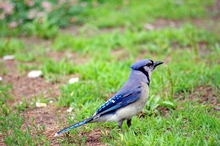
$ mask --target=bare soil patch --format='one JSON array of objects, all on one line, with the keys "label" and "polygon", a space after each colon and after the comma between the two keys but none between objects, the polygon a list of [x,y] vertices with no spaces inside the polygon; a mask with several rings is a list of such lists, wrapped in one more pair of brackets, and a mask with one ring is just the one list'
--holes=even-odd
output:
[{"label": "bare soil patch", "polygon": [[216,3],[212,6],[207,8],[207,13],[209,13],[209,16],[207,18],[199,19],[198,18],[194,19],[193,18],[191,19],[176,20],[164,19],[160,18],[160,19],[155,20],[153,24],[151,24],[154,29],[158,29],[166,27],[174,27],[179,28],[182,24],[187,23],[185,22],[191,23],[198,26],[206,29],[210,31],[217,32],[215,31],[220,32],[220,27],[219,29],[220,21],[220,0],[216,0]]},{"label": "bare soil patch", "polygon": [[212,105],[216,105],[220,106],[220,103],[218,103],[218,98],[220,98],[214,90],[216,90],[212,87],[198,86],[200,87],[196,87],[194,91],[193,90],[192,94],[189,95],[189,98],[193,99],[191,100],[196,100],[199,102],[197,103],[203,104],[210,103]]},{"label": "bare soil patch", "polygon": [[72,27],[64,28],[63,28],[59,30],[61,33],[68,34],[72,34],[73,36],[78,35],[79,35],[80,31],[79,33],[79,28],[83,26],[76,27],[78,26],[70,26]]},{"label": "bare soil patch", "polygon": [[47,82],[41,77],[37,78],[28,78],[27,75],[23,76],[21,76],[17,70],[17,66],[16,61],[5,61],[4,64],[8,72],[7,74],[2,76],[4,83],[8,84],[9,83],[13,85],[12,89],[11,89],[10,93],[14,99],[13,102],[20,102],[22,98],[24,98],[28,101],[35,96],[38,96],[43,94],[44,97],[49,98],[56,97],[60,96],[60,91],[59,93],[58,85]]},{"label": "bare soil patch", "polygon": [[[39,132],[36,127],[42,127],[43,125],[45,126],[45,130],[40,131],[42,135],[46,136],[47,138],[51,143],[51,145],[59,145],[59,143],[54,136],[55,133],[59,131],[62,127],[58,126],[65,123],[66,123],[65,112],[67,108],[60,108],[56,107],[53,105],[49,105],[45,108],[38,108],[30,109],[27,111],[23,111],[21,115],[25,117],[25,120],[22,127],[24,130],[28,127],[31,127],[32,131],[31,129],[32,136],[37,136],[36,133]],[[34,121],[32,120],[33,118],[34,120]]]},{"label": "bare soil patch", "polygon": [[39,37],[34,36],[36,37],[27,37],[23,36],[18,38],[27,45],[31,47],[34,45],[40,45],[45,47],[49,46],[52,42],[52,41],[48,39],[44,39]]},{"label": "bare soil patch", "polygon": [[80,25],[82,26],[73,26],[66,28],[64,28],[60,29],[60,32],[65,34],[69,34],[75,36],[80,35],[81,32],[79,32],[83,30],[84,32],[82,33],[86,32],[86,37],[90,37],[94,35],[107,33],[116,31],[123,32],[124,32],[125,27],[124,29],[124,27],[120,27],[114,28],[115,27],[101,28],[101,29],[89,26],[88,27],[86,26]]},{"label": "bare soil patch", "polygon": [[82,136],[80,137],[85,136],[87,137],[85,144],[87,146],[106,146],[106,145],[100,142],[100,138],[103,133],[101,129],[94,129],[94,130],[89,132],[89,133],[82,132],[80,135]]},{"label": "bare soil patch", "polygon": [[74,68],[74,64],[82,64],[86,63],[87,60],[83,57],[82,56],[82,55],[78,53],[74,53],[69,51],[62,51],[58,52],[52,51],[50,51],[45,54],[47,57],[52,59],[56,61],[61,61],[61,59],[67,58],[69,60],[73,62],[73,66]]},{"label": "bare soil patch", "polygon": [[[180,104],[182,102],[189,101],[193,101],[203,105],[208,104],[211,106],[220,106],[220,93],[216,91],[213,87],[209,86],[199,86],[197,87],[189,93],[189,95],[182,100],[179,100]],[[175,98],[181,97],[182,95],[181,93],[180,95],[176,95]]]},{"label": "bare soil patch", "polygon": [[112,50],[111,53],[112,56],[116,56],[114,57],[119,61],[129,57],[129,52],[127,50],[123,49],[114,49],[116,50]]}]

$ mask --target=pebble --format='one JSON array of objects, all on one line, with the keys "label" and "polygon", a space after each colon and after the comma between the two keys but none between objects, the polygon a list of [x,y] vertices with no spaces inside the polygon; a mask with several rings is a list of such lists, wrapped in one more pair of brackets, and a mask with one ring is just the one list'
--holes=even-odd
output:
[{"label": "pebble", "polygon": [[46,107],[48,105],[46,103],[42,103],[36,102],[36,107]]},{"label": "pebble", "polygon": [[170,25],[171,27],[175,27],[176,26],[175,22],[172,22],[171,20]]},{"label": "pebble", "polygon": [[33,70],[34,71],[30,71],[28,74],[28,77],[31,78],[36,78],[42,76],[43,72],[42,74],[42,71],[38,70],[37,71]]},{"label": "pebble", "polygon": [[79,81],[79,78],[71,78],[69,81],[70,85],[71,84],[75,83]]},{"label": "pebble", "polygon": [[59,135],[59,134],[56,133],[54,136],[55,137]]},{"label": "pebble", "polygon": [[71,106],[68,110],[67,108],[67,112],[72,112],[73,108]]},{"label": "pebble", "polygon": [[3,57],[3,60],[13,60],[15,58],[14,55],[7,55]]},{"label": "pebble", "polygon": [[144,28],[147,30],[153,30],[154,28],[155,27],[151,24],[145,24]]}]

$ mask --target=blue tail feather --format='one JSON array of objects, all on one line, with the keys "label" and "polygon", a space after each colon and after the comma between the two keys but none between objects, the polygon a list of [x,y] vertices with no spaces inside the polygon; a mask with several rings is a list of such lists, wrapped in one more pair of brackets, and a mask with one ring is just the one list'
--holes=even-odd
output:
[{"label": "blue tail feather", "polygon": [[78,127],[89,122],[93,120],[93,117],[91,117],[83,121],[79,122],[64,129],[56,133],[55,135],[58,135],[71,129],[74,128]]}]

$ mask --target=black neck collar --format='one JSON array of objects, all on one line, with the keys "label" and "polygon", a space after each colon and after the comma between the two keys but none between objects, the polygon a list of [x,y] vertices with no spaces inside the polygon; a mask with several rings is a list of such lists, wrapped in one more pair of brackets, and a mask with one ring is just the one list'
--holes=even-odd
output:
[{"label": "black neck collar", "polygon": [[148,73],[143,67],[137,70],[142,71],[140,72],[144,73],[147,78],[148,82],[147,83],[149,87],[150,83],[150,78]]}]

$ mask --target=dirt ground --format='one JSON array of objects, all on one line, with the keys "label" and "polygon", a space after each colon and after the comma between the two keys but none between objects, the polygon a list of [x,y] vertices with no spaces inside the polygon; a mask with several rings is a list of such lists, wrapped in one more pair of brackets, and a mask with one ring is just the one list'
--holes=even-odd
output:
[{"label": "dirt ground", "polygon": [[[7,71],[7,74],[2,76],[4,84],[8,84],[9,83],[13,85],[12,89],[10,90],[10,94],[13,98],[13,100],[8,100],[9,105],[12,107],[23,101],[22,99],[25,98],[28,103],[32,103],[33,97],[35,96],[37,97],[42,95],[46,98],[51,98],[53,102],[54,97],[60,96],[59,87],[63,83],[57,84],[53,84],[47,81],[42,77],[32,79],[27,77],[27,74],[23,75],[20,75],[17,66],[17,62],[14,60],[6,61],[0,60],[4,62],[4,65]],[[53,135],[60,130],[65,127],[60,127],[59,124],[66,125],[66,111],[69,108],[62,107],[58,107],[52,104],[47,104],[46,108],[41,108],[37,107],[33,108],[26,107],[30,109],[22,111],[21,115],[25,117],[25,121],[23,124],[23,129],[26,129],[29,125],[29,127],[33,127],[33,121],[30,119],[34,119],[34,124],[38,126],[45,125],[45,129],[43,135],[47,137],[47,140],[51,140],[51,145],[59,145],[59,143]],[[87,139],[85,143],[88,146],[96,145],[101,146],[105,145],[100,142],[100,137],[102,133],[100,129],[94,129],[94,131],[87,133],[83,132],[78,135],[83,136],[87,136]],[[60,135],[57,137],[65,139],[64,135]],[[32,131],[33,135],[37,131]],[[0,145],[4,145],[2,141],[1,141]],[[34,129],[36,128],[31,128]]]},{"label": "dirt ground", "polygon": [[[7,100],[11,107],[21,102],[23,97],[25,97],[27,101],[31,103],[34,96],[39,96],[43,94],[46,98],[50,98],[55,99],[52,97],[59,97],[60,95],[59,89],[59,85],[62,85],[62,81],[60,84],[53,84],[47,81],[42,77],[34,79],[27,78],[27,74],[23,75],[20,74],[17,67],[17,62],[13,60],[7,61],[0,60],[2,62],[3,62],[6,69],[8,71],[7,74],[2,76],[4,84],[12,83],[13,87],[10,93],[14,100]],[[36,125],[43,125],[47,126],[43,134],[48,138],[46,139],[51,141],[51,145],[59,145],[59,143],[54,136],[55,133],[59,131],[62,127],[59,126],[61,121],[66,124],[66,115],[65,115],[67,108],[56,107],[56,106],[52,104],[48,104],[46,108],[30,108],[29,110],[21,112],[24,117],[25,115],[25,121],[23,125],[24,130],[28,126],[34,126],[31,122],[31,118],[35,119],[34,121]],[[191,94],[192,100],[196,95],[200,94],[201,98],[198,102],[202,103],[207,102],[211,103],[212,105],[216,105],[216,98],[212,93],[214,89],[210,87],[197,87]],[[85,144],[88,146],[92,146],[94,145],[99,146],[103,146],[104,144],[100,142],[100,136],[103,132],[99,129],[95,129],[89,133],[81,132],[78,136],[87,136]],[[152,25],[154,29],[156,29],[168,26],[174,27],[178,27],[184,21],[175,21],[169,20],[159,19]],[[210,20],[201,20],[197,19],[191,21],[196,25],[205,27],[206,29],[215,30],[215,26],[219,25],[220,15],[211,18],[216,22],[213,27],[209,27],[208,25],[204,26]],[[52,52],[49,57],[56,59],[61,57],[66,54],[61,54]],[[220,0],[218,0],[216,5],[208,10],[212,11],[220,9]],[[120,50],[116,50],[119,52],[111,52],[114,54],[120,54],[127,55],[127,52],[121,52]],[[161,112],[165,113],[169,112],[166,108],[158,108]],[[73,28],[66,32],[73,31],[74,35],[78,32]],[[60,135],[59,138],[66,138],[62,135]],[[36,43],[40,40],[35,40],[37,41],[32,43]],[[73,53],[71,57],[75,57]],[[83,62],[83,60],[79,60],[79,62]],[[0,142],[0,145],[3,144],[3,142]],[[213,110],[219,110],[218,108]],[[104,32],[107,31],[105,28]]]}]

